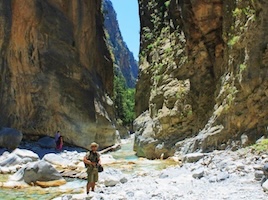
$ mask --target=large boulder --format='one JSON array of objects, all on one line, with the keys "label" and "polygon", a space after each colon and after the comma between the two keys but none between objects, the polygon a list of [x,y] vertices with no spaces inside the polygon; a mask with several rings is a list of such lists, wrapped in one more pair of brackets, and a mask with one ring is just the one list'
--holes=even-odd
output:
[{"label": "large boulder", "polygon": [[0,131],[0,147],[6,148],[9,149],[14,149],[18,147],[21,141],[23,136],[22,133],[15,129],[11,128],[2,128]]},{"label": "large boulder", "polygon": [[70,160],[65,159],[60,156],[60,155],[53,153],[48,153],[50,154],[46,154],[43,158],[43,160],[50,163],[54,165],[62,166],[66,166],[70,164],[71,163]]},{"label": "large boulder", "polygon": [[171,156],[174,155],[174,149],[170,143],[160,142],[157,138],[153,137],[155,136],[154,122],[153,119],[149,116],[149,112],[145,112],[137,118],[134,122],[135,138],[134,145],[134,149],[139,157],[145,157],[151,159],[153,159],[166,158]]},{"label": "large boulder", "polygon": [[8,167],[18,165],[23,163],[22,157],[21,159],[18,155],[17,155],[13,153],[9,154],[5,154],[1,156],[0,163],[0,167]]},{"label": "large boulder", "polygon": [[13,153],[22,158],[22,159],[26,158],[30,158],[31,160],[35,161],[39,159],[39,156],[35,153],[32,151],[24,149],[20,149],[19,148],[15,149],[12,153]]},{"label": "large boulder", "polygon": [[63,177],[61,175],[52,165],[45,161],[41,160],[33,163],[30,163],[26,166],[22,168],[18,171],[12,176],[10,177],[10,181],[23,181],[27,183],[28,184],[39,182],[49,182],[54,181],[61,180],[62,183],[65,183],[65,181],[63,181]]}]

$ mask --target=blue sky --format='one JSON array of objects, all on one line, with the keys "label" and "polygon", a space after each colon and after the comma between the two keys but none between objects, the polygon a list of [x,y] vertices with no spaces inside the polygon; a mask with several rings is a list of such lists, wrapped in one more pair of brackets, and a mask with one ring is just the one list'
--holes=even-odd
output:
[{"label": "blue sky", "polygon": [[135,59],[138,60],[139,46],[140,35],[139,37],[140,27],[139,14],[138,5],[138,0],[111,0],[112,3],[115,10],[117,14],[117,18],[119,23],[120,30],[124,40],[127,44],[129,49],[133,52]]}]

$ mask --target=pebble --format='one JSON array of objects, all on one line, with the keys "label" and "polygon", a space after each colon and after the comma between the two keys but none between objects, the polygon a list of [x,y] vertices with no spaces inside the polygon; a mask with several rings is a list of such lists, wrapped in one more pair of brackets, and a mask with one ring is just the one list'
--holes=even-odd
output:
[{"label": "pebble", "polygon": [[229,178],[229,174],[226,172],[220,172],[217,176],[217,180],[218,182],[223,181]]},{"label": "pebble", "polygon": [[260,181],[262,178],[264,174],[264,172],[259,170],[255,171],[255,175],[254,173],[255,176],[255,180]]},{"label": "pebble", "polygon": [[194,177],[192,178],[196,178],[199,179],[203,177],[204,175],[204,169],[198,169],[194,171],[192,176]]},{"label": "pebble", "polygon": [[253,165],[253,168],[256,170],[262,170],[263,169],[263,165],[257,164],[258,165]]},{"label": "pebble", "polygon": [[202,153],[189,153],[191,154],[186,154],[184,157],[184,161],[189,163],[193,163],[198,161],[204,157],[204,154]]},{"label": "pebble", "polygon": [[268,180],[266,180],[262,185],[263,190],[266,192],[268,192]]}]

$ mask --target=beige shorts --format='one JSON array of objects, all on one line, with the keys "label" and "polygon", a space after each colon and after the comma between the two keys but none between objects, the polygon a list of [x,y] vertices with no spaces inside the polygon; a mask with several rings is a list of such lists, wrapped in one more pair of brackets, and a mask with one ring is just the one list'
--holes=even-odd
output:
[{"label": "beige shorts", "polygon": [[97,182],[98,180],[98,169],[96,168],[88,168],[87,170],[88,178],[87,176],[87,181],[90,183]]}]

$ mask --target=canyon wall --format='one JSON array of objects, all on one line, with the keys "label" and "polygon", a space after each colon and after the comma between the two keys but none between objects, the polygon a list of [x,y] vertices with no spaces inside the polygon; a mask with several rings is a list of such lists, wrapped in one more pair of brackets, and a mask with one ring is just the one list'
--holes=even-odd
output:
[{"label": "canyon wall", "polygon": [[98,142],[102,148],[115,144],[114,108],[111,98],[113,94],[113,64],[105,40],[103,25],[103,15],[101,11],[101,1],[93,0],[72,1],[64,0],[2,0],[0,4],[0,110],[0,121],[1,125],[15,128],[21,130],[25,137],[32,136],[48,135],[53,136],[57,129],[61,131],[65,141],[88,149],[90,143],[94,141]]},{"label": "canyon wall", "polygon": [[268,2],[261,0],[247,1],[211,0],[139,0],[141,27],[140,72],[136,91],[136,112],[137,118],[134,124],[136,131],[134,148],[139,156],[150,158],[168,157],[176,153],[183,154],[198,151],[205,152],[217,149],[236,148],[253,143],[263,135],[267,135],[268,116],[268,35]]},{"label": "canyon wall", "polygon": [[137,78],[138,74],[138,63],[135,59],[132,52],[129,50],[127,45],[124,41],[120,30],[117,18],[117,15],[110,0],[103,0],[103,7],[105,31],[108,44],[114,61],[115,72],[123,76],[126,81],[127,87],[131,88],[135,88]]}]

